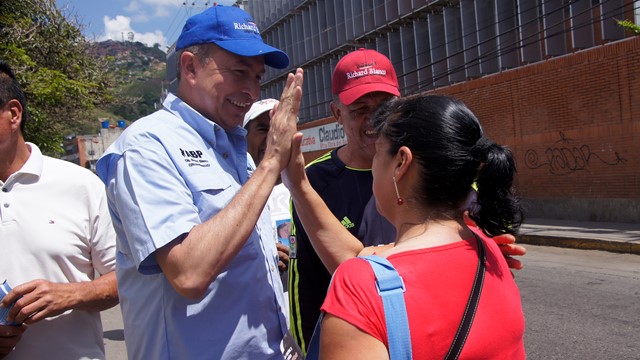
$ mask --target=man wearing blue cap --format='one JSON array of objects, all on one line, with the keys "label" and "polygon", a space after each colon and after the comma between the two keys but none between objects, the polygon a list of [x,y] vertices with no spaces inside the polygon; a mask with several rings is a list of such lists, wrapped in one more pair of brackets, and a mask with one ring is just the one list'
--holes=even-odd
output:
[{"label": "man wearing blue cap", "polygon": [[133,359],[283,359],[280,343],[288,332],[283,308],[282,285],[279,278],[277,251],[265,203],[281,172],[289,160],[292,135],[296,132],[296,117],[301,96],[302,70],[289,75],[280,103],[272,118],[269,138],[264,157],[249,178],[245,130],[242,126],[244,116],[260,93],[260,80],[267,66],[285,69],[290,63],[285,53],[264,43],[250,15],[236,7],[215,6],[188,19],[177,42],[179,83],[177,94],[169,94],[160,110],[133,123],[106,152],[97,163],[98,174],[106,185],[110,210],[117,236],[118,246],[116,269],[128,356]]}]

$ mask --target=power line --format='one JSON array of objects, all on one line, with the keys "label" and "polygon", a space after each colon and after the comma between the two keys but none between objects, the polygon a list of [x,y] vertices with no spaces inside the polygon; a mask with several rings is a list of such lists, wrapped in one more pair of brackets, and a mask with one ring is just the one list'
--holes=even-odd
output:
[{"label": "power line", "polygon": [[[496,48],[471,61],[471,64],[474,65],[482,61],[493,60],[503,55],[514,51],[518,51],[526,46],[538,43],[544,39],[544,35],[539,41],[538,37],[544,33],[545,29],[544,29],[526,38],[534,38],[533,40],[520,46],[516,46],[511,50],[505,53],[502,53],[500,48]],[[581,28],[593,25],[601,20],[593,17],[589,22],[578,26],[572,26],[550,34],[545,37],[548,38],[559,35],[565,35]],[[467,70],[469,67],[469,63],[465,62],[463,66],[455,68],[444,73],[434,75],[432,83],[436,83],[440,79],[447,77],[458,71]],[[592,10],[600,4],[595,4],[572,17],[567,20],[570,20]],[[606,18],[606,15],[614,13],[618,10],[623,9],[624,5],[606,14],[602,14],[602,18]],[[505,46],[507,48],[514,45],[522,41],[516,39],[516,41]],[[561,21],[548,27],[548,28],[552,28],[557,25],[564,23],[565,19]],[[519,28],[518,26],[508,30],[513,31]],[[541,20],[544,16],[539,16],[536,20]],[[487,40],[495,40],[497,36],[496,37]],[[448,57],[441,61],[448,60]],[[564,11],[564,7],[559,9]],[[606,0],[603,2],[607,2],[611,0]],[[415,70],[417,71],[425,67]],[[425,66],[429,66],[434,63]]]},{"label": "power line", "polygon": [[[202,1],[195,1],[181,1],[180,7],[182,11],[177,11],[174,16],[170,24],[165,32],[167,35],[167,39],[172,39],[176,34],[182,30],[181,25],[185,23],[187,19],[193,15],[193,11],[195,8],[199,12],[207,8],[217,5],[217,2],[208,0]],[[181,15],[182,15],[177,23],[176,20]],[[176,24],[175,28],[172,27]]]},{"label": "power line", "polygon": [[[525,47],[540,43],[540,60],[544,59],[543,49],[544,41],[555,36],[565,35],[587,26],[591,26],[606,19],[612,19],[608,16],[623,11],[629,4],[623,4],[597,17],[591,16],[590,21],[576,24],[574,20],[587,13],[592,12],[599,6],[607,3],[611,0],[600,1],[577,13],[573,13],[567,17],[563,16],[560,20],[552,24],[544,24],[545,19],[557,12],[565,12],[574,1],[564,4],[556,9],[543,13],[541,9],[542,3],[535,2],[532,6],[525,9],[518,9],[517,3],[512,15],[503,17],[498,13],[493,17],[494,21],[481,28],[476,28],[474,32],[466,34],[460,31],[460,37],[450,38],[443,44],[435,48],[430,47],[422,51],[416,52],[415,57],[424,57],[435,50],[447,47],[453,43],[463,41],[466,36],[473,36],[479,40],[478,34],[488,29],[497,27],[501,22],[513,22],[515,25],[486,39],[479,41],[471,47],[463,48],[442,58],[401,74],[401,80],[437,63],[448,62],[453,57],[461,55],[470,50],[485,47],[478,57],[465,61],[462,65],[450,68],[447,63],[447,72],[432,74],[430,78],[416,82],[417,89],[410,93],[423,91],[440,80],[457,72],[464,71],[483,62],[494,60],[511,53],[520,51]],[[311,42],[317,34],[312,36],[292,37],[295,41],[289,47],[294,48]],[[523,12],[537,10],[538,16],[522,24],[519,17]],[[523,32],[517,30],[526,26],[539,24],[537,32],[523,36]],[[317,96],[327,91],[327,86],[320,88],[316,87],[310,94],[314,98],[324,99],[324,96]],[[495,41],[508,34],[513,34],[514,40],[507,43],[499,44]],[[357,19],[353,16],[323,31],[336,31],[337,27],[344,25],[347,21]],[[548,30],[560,25],[571,20],[572,26],[563,26],[561,30],[550,33]],[[375,38],[367,38],[366,34],[355,40],[362,42],[376,43]],[[372,16],[374,11],[391,2],[387,2],[369,10],[364,13]],[[330,102],[324,100],[322,103],[307,105],[305,110]],[[515,60],[516,64],[522,64],[522,58],[518,55]],[[404,56],[400,61],[396,61],[396,65],[407,60]],[[416,14],[418,22],[425,12],[421,14]],[[494,45],[493,49],[486,49],[486,45]],[[286,31],[286,26],[276,31]],[[329,63],[326,58],[323,63]],[[385,29],[377,29],[381,32]],[[571,47],[567,50],[571,51]]]}]

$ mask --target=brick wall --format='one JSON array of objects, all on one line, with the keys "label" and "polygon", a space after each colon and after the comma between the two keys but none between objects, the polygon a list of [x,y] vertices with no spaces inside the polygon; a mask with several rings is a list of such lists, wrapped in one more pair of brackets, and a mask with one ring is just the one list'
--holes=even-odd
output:
[{"label": "brick wall", "polygon": [[[527,206],[527,216],[589,221],[640,222],[640,36],[631,38],[466,82],[435,90],[430,93],[451,95],[464,101],[480,119],[487,135],[499,143],[508,145],[515,153],[518,166],[516,185]],[[331,120],[323,119],[303,126],[311,127]],[[304,154],[309,160],[320,154]]]}]

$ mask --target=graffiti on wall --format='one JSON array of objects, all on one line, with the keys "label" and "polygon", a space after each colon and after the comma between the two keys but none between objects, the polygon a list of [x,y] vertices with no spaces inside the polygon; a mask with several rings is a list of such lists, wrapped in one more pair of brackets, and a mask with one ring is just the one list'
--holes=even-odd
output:
[{"label": "graffiti on wall", "polygon": [[556,141],[553,146],[546,149],[543,156],[539,156],[536,150],[530,149],[525,152],[525,164],[530,169],[546,168],[551,174],[558,175],[564,175],[579,171],[588,170],[590,165],[595,161],[610,166],[622,165],[626,164],[627,160],[621,157],[617,151],[607,152],[612,155],[606,158],[592,151],[590,146],[587,144],[576,145],[572,139],[566,137],[563,132],[559,132],[560,140]]}]

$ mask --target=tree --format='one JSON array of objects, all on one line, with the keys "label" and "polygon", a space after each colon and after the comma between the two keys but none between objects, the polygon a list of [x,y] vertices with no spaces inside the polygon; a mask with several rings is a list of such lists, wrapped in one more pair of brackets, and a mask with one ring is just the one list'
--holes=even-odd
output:
[{"label": "tree", "polygon": [[631,21],[627,20],[616,20],[619,26],[620,25],[621,26],[627,31],[637,35],[640,35],[640,26]]},{"label": "tree", "polygon": [[13,67],[26,94],[28,103],[29,119],[26,124],[25,136],[26,140],[37,144],[45,154],[54,155],[62,152],[63,130],[81,122],[86,113],[97,106],[101,106],[114,101],[113,88],[114,78],[108,72],[106,60],[93,56],[88,42],[82,34],[80,23],[70,14],[64,14],[55,6],[55,0],[3,0],[0,9],[0,57],[6,61]]}]

